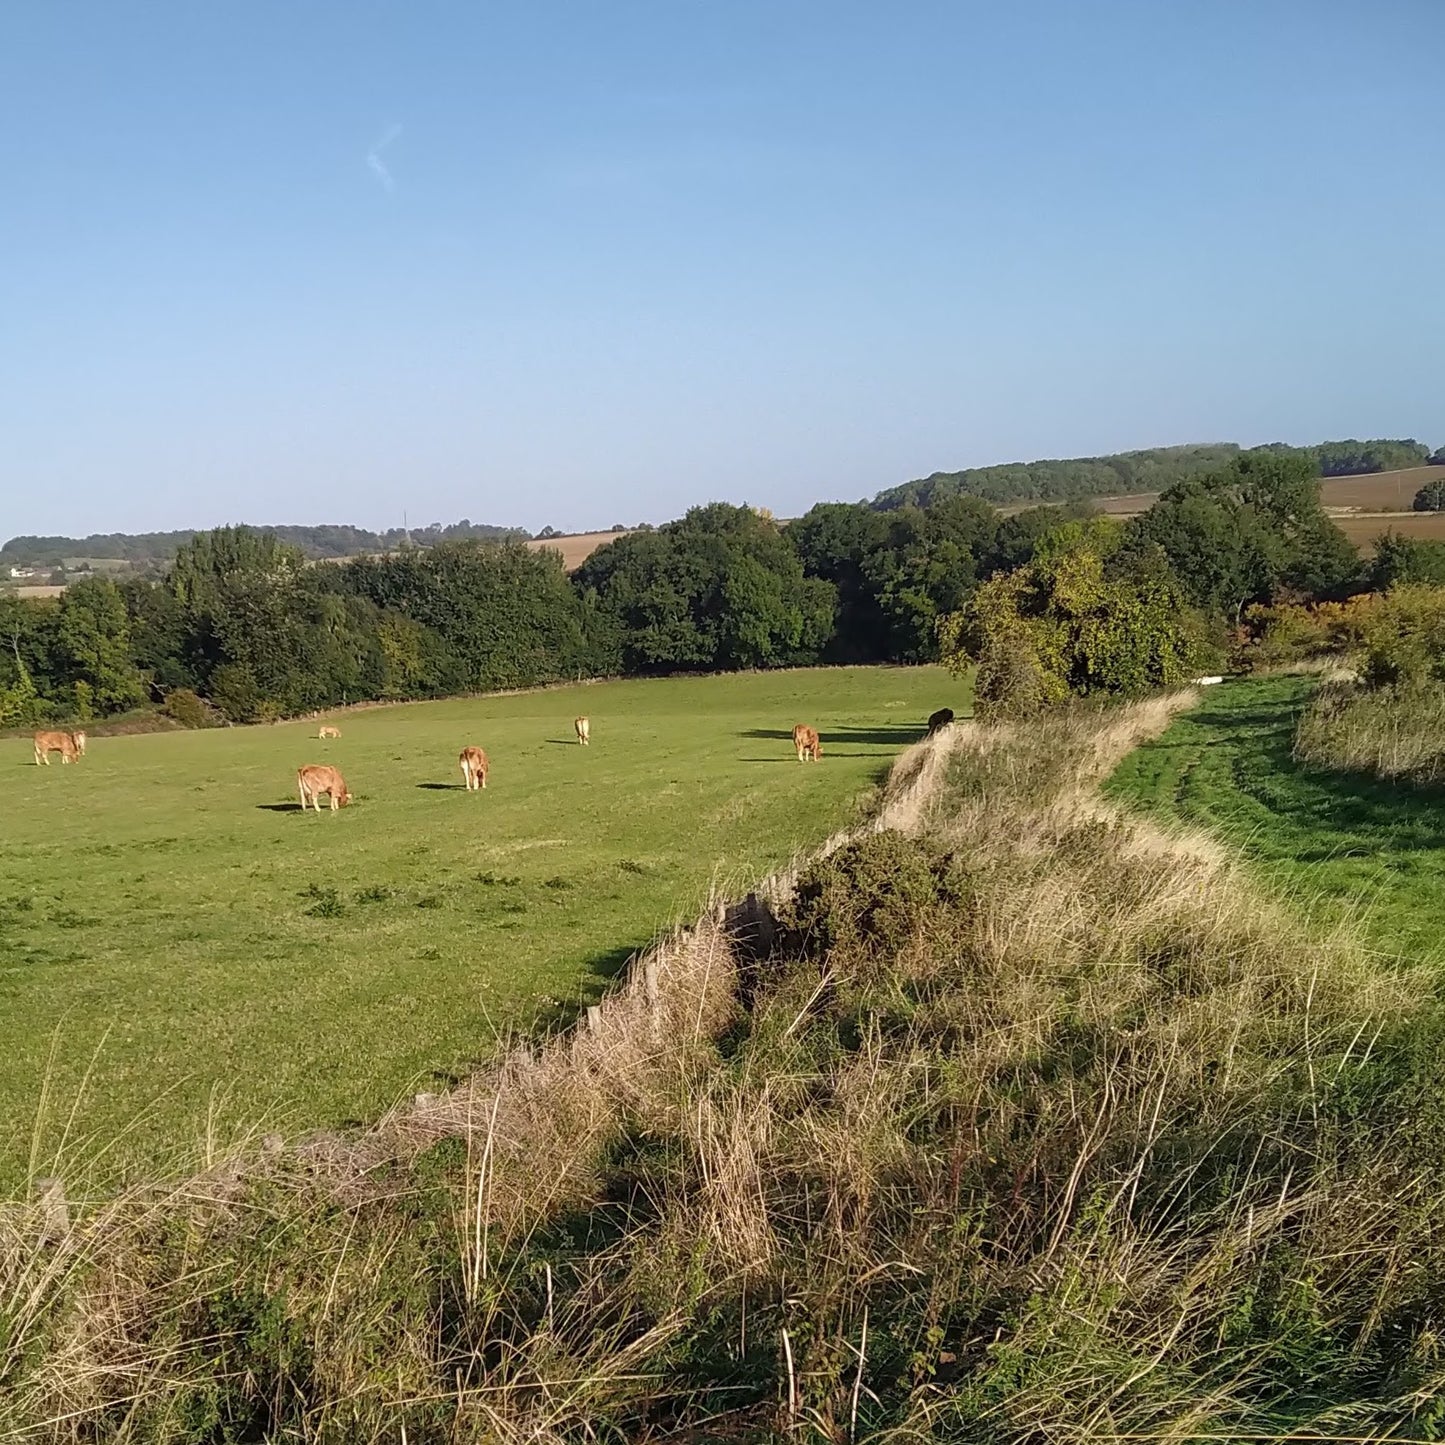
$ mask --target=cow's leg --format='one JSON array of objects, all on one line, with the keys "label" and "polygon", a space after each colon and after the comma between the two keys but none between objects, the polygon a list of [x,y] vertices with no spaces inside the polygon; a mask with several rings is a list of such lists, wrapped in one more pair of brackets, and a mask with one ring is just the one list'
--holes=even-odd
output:
[{"label": "cow's leg", "polygon": [[337,811],[339,806],[335,792],[331,792],[329,795],[330,811]]}]

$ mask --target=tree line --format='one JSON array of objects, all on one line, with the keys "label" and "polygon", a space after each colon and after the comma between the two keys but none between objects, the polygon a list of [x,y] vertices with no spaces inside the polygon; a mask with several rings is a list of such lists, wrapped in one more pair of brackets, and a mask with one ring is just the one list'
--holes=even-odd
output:
[{"label": "tree line", "polygon": [[[953,495],[882,511],[864,503],[822,503],[786,526],[753,508],[714,502],[655,529],[626,534],[597,550],[569,578],[558,552],[466,538],[344,562],[315,564],[277,533],[228,526],[190,538],[160,580],[87,578],[52,601],[0,597],[0,726],[94,718],[158,704],[186,721],[254,722],[364,700],[424,698],[581,678],[806,665],[992,658],[990,676],[1015,675],[1020,696],[1046,700],[1053,692],[1132,691],[1170,681],[1208,656],[1258,603],[1344,596],[1372,582],[1370,570],[1323,511],[1314,461],[1294,451],[1270,448],[1236,454],[1227,464],[1168,487],[1148,511],[1124,523],[1078,504],[1041,506],[1006,516],[981,498]],[[1373,564],[1418,572],[1436,559],[1392,539]]]},{"label": "tree line", "polygon": [[[880,492],[873,503],[884,510],[908,506],[926,506],[947,496],[967,495],[1002,504],[1025,500],[1064,503],[1108,496],[1162,492],[1181,483],[1217,473],[1246,451],[1236,443],[1220,443],[1132,451],[1104,456],[1008,464],[935,474]],[[1318,475],[1337,476],[1379,472],[1445,462],[1445,447],[1432,455],[1427,447],[1411,438],[1333,441],[1299,449],[1279,442],[1251,450],[1296,457],[1310,464]]]},{"label": "tree line", "polygon": [[[0,566],[59,568],[79,560],[125,562],[138,569],[166,567],[180,550],[200,534],[194,528],[138,534],[95,534],[82,538],[25,535],[8,539],[0,549]],[[526,530],[463,521],[450,524],[435,523],[414,529],[394,528],[379,532],[347,525],[282,525],[262,529],[302,551],[310,559],[335,559],[414,545],[425,547],[462,539],[498,541],[527,538]]]}]

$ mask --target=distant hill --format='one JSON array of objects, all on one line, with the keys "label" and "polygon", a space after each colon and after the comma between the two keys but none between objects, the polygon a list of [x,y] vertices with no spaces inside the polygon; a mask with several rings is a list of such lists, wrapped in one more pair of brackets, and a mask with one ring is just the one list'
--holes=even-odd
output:
[{"label": "distant hill", "polygon": [[[169,564],[178,548],[192,539],[200,528],[144,534],[97,534],[81,538],[54,536],[18,536],[0,546],[0,567],[59,567],[76,560],[123,562],[138,570]],[[527,540],[531,534],[521,529],[473,523],[465,520],[449,525],[438,524],[407,530],[395,528],[380,533],[347,525],[292,526],[284,525],[257,528],[275,533],[282,541],[301,548],[310,559],[326,559],[394,549],[409,539],[412,544],[427,547],[442,541],[472,538],[494,541]]]},{"label": "distant hill", "polygon": [[[1141,450],[1094,457],[1014,463],[935,474],[879,492],[872,505],[882,511],[909,505],[926,505],[950,496],[968,495],[999,504],[1021,501],[1061,503],[1128,494],[1157,493],[1183,480],[1220,469],[1244,449],[1237,443],[1210,443]],[[1358,475],[1418,466],[1431,458],[1428,448],[1412,438],[1325,442],[1312,447],[1296,448],[1277,443],[1258,449],[1311,456],[1324,476]]]}]

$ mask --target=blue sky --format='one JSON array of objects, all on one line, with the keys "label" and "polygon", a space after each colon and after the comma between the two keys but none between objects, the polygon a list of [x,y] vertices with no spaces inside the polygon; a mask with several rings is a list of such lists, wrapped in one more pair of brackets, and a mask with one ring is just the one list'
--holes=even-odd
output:
[{"label": "blue sky", "polygon": [[1180,442],[1410,434],[1445,445],[1445,108],[1438,84],[1445,34],[1442,0],[1081,0],[858,4],[842,0],[579,0],[575,3],[191,3],[49,0],[0,10],[0,536],[256,522],[483,520],[570,530],[666,518],[714,497],[750,501],[792,515],[819,498],[855,498],[935,469]]}]

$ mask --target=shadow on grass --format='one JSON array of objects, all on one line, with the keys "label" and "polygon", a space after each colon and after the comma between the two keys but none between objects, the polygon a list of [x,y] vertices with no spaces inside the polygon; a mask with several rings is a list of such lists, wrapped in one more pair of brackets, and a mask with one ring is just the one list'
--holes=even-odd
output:
[{"label": "shadow on grass", "polygon": [[[865,743],[900,746],[921,740],[926,734],[926,723],[908,725],[844,726],[820,728],[819,732],[825,749],[829,743]],[[791,729],[753,729],[742,732],[740,736],[756,739],[785,740],[791,743],[793,735]]]},{"label": "shadow on grass", "polygon": [[[1175,783],[1175,811],[1178,816],[1184,780],[1196,766],[1208,766],[1214,778],[1192,802],[1196,814],[1233,834],[1247,851],[1299,863],[1328,863],[1345,859],[1369,859],[1386,870],[1402,866],[1389,860],[1417,854],[1445,853],[1445,788],[1394,782],[1356,771],[1338,771],[1299,760],[1293,753],[1294,730],[1312,689],[1296,682],[1270,679],[1237,682],[1202,706],[1180,718],[1161,739],[1145,744],[1135,757],[1144,761],[1152,754],[1171,754],[1170,767],[1184,766]],[[1239,816],[1239,804],[1259,810],[1253,822]]]},{"label": "shadow on grass", "polygon": [[548,744],[572,747],[580,746],[575,739],[567,739],[549,738],[545,740]]},{"label": "shadow on grass", "polygon": [[465,786],[461,784],[429,781],[417,783],[416,788],[424,790],[437,791],[466,791]]},{"label": "shadow on grass", "polygon": [[256,805],[258,810],[280,813],[291,813],[304,811],[298,801],[289,801],[282,803],[260,804]]}]

